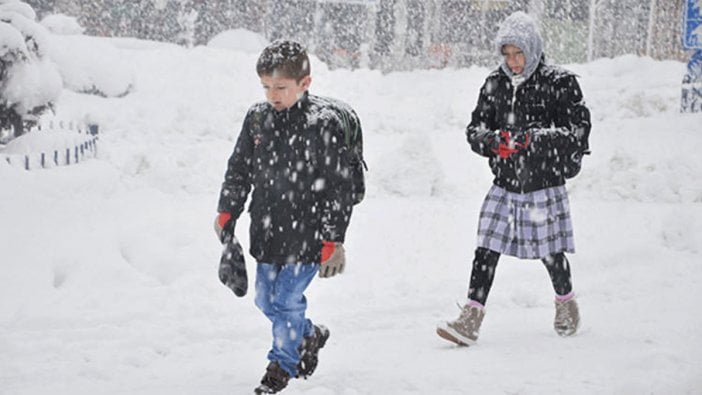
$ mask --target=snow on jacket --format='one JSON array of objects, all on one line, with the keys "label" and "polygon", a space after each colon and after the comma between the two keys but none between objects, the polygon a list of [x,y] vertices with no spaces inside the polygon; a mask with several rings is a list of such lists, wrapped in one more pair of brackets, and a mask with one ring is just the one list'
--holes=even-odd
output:
[{"label": "snow on jacket", "polygon": [[282,264],[295,262],[308,263],[319,262],[322,240],[343,242],[353,207],[348,160],[348,150],[344,143],[344,132],[337,114],[331,107],[338,102],[306,93],[293,107],[279,112],[267,103],[257,103],[249,109],[226,171],[218,205],[218,212],[230,212],[235,220],[242,214],[249,191],[253,188],[249,210],[251,218],[250,233],[250,253],[259,262]]},{"label": "snow on jacket", "polygon": [[[590,113],[584,103],[582,92],[574,74],[564,69],[546,64],[541,49],[541,38],[532,20],[525,13],[517,12],[505,20],[498,33],[498,43],[500,47],[505,44],[517,45],[525,54],[526,63],[522,78],[516,78],[504,62],[488,76],[480,91],[479,98],[466,131],[468,141],[474,151],[489,158],[490,167],[495,176],[494,184],[513,192],[523,193],[565,184],[567,158],[587,150],[587,142],[590,131]],[[524,133],[529,135],[526,148],[506,158],[501,157],[495,151],[500,140],[499,131],[510,131],[513,138],[525,139]]]}]

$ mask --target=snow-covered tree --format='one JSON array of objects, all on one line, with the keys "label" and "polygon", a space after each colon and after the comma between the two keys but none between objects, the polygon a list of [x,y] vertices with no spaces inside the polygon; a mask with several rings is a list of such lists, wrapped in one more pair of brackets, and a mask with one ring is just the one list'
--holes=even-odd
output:
[{"label": "snow-covered tree", "polygon": [[26,128],[35,124],[39,116],[53,105],[61,92],[62,80],[54,65],[47,59],[47,30],[36,21],[36,14],[30,5],[17,0],[2,0],[0,4],[0,123],[3,129],[12,128],[15,136],[23,133]]}]

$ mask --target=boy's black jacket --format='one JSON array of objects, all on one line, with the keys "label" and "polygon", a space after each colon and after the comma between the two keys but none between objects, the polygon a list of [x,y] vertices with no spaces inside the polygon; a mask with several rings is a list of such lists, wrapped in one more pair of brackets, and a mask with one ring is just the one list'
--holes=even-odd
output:
[{"label": "boy's black jacket", "polygon": [[[590,114],[583,100],[583,96],[575,75],[558,67],[547,65],[542,61],[532,76],[520,85],[515,92],[510,78],[499,68],[489,75],[481,89],[479,98],[470,123],[465,131],[473,151],[489,158],[491,169],[495,176],[494,184],[512,192],[522,193],[565,184],[565,180],[569,175],[567,158],[587,151],[590,128]],[[497,143],[495,131],[511,131],[513,136],[526,132],[530,134],[528,148],[507,158],[502,158],[494,152]]]},{"label": "boy's black jacket", "polygon": [[[229,160],[218,204],[218,212],[230,212],[233,219],[238,219],[243,210],[249,192],[253,186],[249,209],[251,217],[250,234],[250,253],[259,262],[280,264],[320,262],[322,240],[343,242],[352,211],[353,201],[348,150],[338,113],[333,107],[345,103],[306,94],[291,108],[279,112],[267,103],[257,103],[249,109],[232,155]],[[357,118],[351,109],[352,116]]]}]

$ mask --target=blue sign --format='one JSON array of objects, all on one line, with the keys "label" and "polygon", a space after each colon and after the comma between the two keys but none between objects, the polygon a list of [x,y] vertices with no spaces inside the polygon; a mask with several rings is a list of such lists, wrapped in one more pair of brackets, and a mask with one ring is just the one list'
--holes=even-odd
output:
[{"label": "blue sign", "polygon": [[702,80],[702,49],[696,51],[691,57],[688,63],[687,68],[687,74],[694,80]]},{"label": "blue sign", "polygon": [[688,63],[687,72],[683,78],[681,96],[681,112],[688,113],[698,113],[702,112],[702,49],[698,49],[693,55]]},{"label": "blue sign", "polygon": [[698,49],[702,48],[702,0],[686,0],[683,24],[683,47],[686,49]]}]

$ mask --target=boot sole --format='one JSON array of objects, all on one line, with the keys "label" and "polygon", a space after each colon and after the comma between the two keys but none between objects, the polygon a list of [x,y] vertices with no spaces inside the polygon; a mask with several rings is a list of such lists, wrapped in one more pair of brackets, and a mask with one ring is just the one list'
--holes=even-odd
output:
[{"label": "boot sole", "polygon": [[271,390],[267,387],[258,387],[254,389],[254,394],[258,395],[267,394],[273,394],[276,392],[271,392]]},{"label": "boot sole", "polygon": [[471,340],[464,337],[459,334],[450,328],[446,328],[438,327],[436,330],[437,334],[442,338],[451,342],[459,346],[466,347],[476,344],[476,341]]},{"label": "boot sole", "polygon": [[328,328],[325,326],[321,325],[317,326],[320,328],[321,336],[319,343],[319,349],[323,348],[325,345],[330,336],[330,332]]},{"label": "boot sole", "polygon": [[273,389],[263,384],[258,387],[254,389],[254,394],[258,395],[267,394],[275,394],[283,390],[284,388],[278,391],[276,391]]},{"label": "boot sole", "polygon": [[577,326],[573,328],[571,327],[554,327],[554,329],[559,336],[562,337],[568,337],[573,336],[577,333],[578,327],[579,326]]}]

